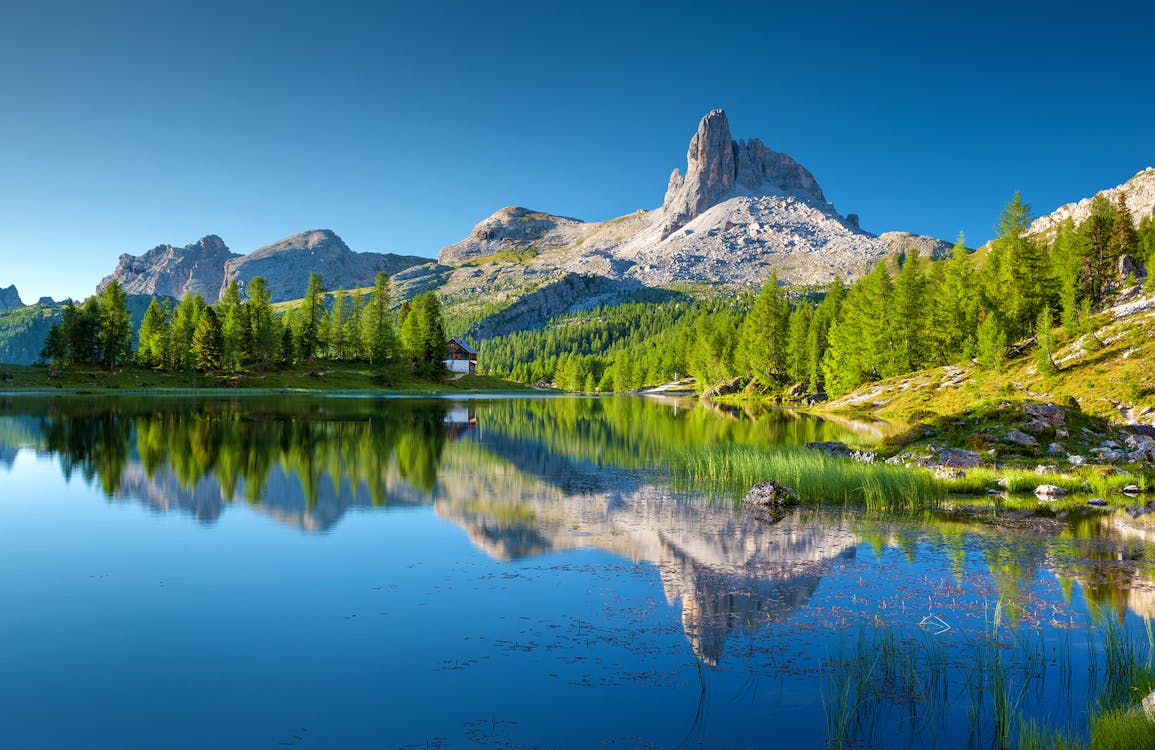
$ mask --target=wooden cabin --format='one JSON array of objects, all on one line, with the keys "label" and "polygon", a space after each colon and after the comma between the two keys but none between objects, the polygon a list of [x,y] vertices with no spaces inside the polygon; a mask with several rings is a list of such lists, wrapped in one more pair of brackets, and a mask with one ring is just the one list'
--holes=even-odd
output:
[{"label": "wooden cabin", "polygon": [[447,369],[453,373],[476,374],[477,351],[464,342],[456,338],[450,338],[447,345],[447,357],[444,363]]}]

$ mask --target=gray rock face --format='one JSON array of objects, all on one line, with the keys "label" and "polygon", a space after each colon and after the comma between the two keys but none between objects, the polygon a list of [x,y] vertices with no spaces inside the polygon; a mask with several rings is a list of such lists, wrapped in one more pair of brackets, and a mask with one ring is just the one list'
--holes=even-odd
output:
[{"label": "gray rock face", "polygon": [[747,194],[762,195],[772,192],[795,192],[807,194],[823,203],[825,199],[813,175],[789,156],[769,149],[758,139],[736,142],[732,140],[728,120],[723,110],[712,110],[701,120],[687,152],[687,168],[684,178],[676,168],[670,177],[662,210],[661,239],[666,238],[674,231],[739,189]]},{"label": "gray rock face", "polygon": [[104,289],[113,279],[120,283],[120,288],[130,295],[165,295],[179,298],[196,291],[210,303],[215,303],[224,273],[224,262],[237,257],[217,235],[210,235],[189,246],[175,247],[171,245],[158,245],[142,255],[121,255],[117,268],[97,285],[97,291]]},{"label": "gray rock face", "polygon": [[1012,430],[1003,438],[1004,442],[1030,449],[1037,449],[1039,446],[1038,440],[1034,437],[1019,430]]},{"label": "gray rock face", "polygon": [[234,278],[242,289],[255,277],[262,276],[268,282],[270,294],[274,302],[301,298],[304,294],[310,273],[319,273],[326,289],[352,289],[372,286],[378,270],[390,275],[411,266],[428,263],[429,259],[389,254],[353,252],[332,230],[313,230],[293,235],[243,256],[234,257],[224,264],[221,282],[212,298],[216,300]]},{"label": "gray rock face", "polygon": [[528,250],[534,254],[543,250],[563,247],[566,243],[566,232],[557,230],[575,227],[583,223],[578,220],[535,211],[521,207],[505,207],[476,225],[467,238],[441,250],[439,254],[439,263],[452,264],[483,257],[495,255],[503,251],[521,252]]},{"label": "gray rock face", "polygon": [[24,305],[14,284],[0,290],[0,310],[4,310],[16,308],[25,306]]},{"label": "gray rock face", "polygon": [[180,298],[187,293],[198,292],[210,303],[217,301],[223,275],[224,264],[235,256],[218,236],[208,235],[197,242],[180,248],[169,245],[159,245],[139,256],[122,254],[113,273],[103,279],[97,287],[97,291],[103,290],[114,278],[127,294],[164,295]]},{"label": "gray rock face", "polygon": [[330,230],[317,230],[298,234],[244,256],[232,252],[218,236],[210,235],[193,244],[178,248],[170,245],[160,245],[139,256],[121,254],[116,270],[102,280],[96,290],[103,289],[115,278],[127,294],[164,295],[181,298],[188,293],[199,292],[209,304],[217,302],[231,279],[237,279],[242,286],[256,276],[263,276],[268,280],[273,301],[282,301],[302,296],[310,272],[321,273],[327,287],[332,289],[371,286],[378,269],[391,275],[405,268],[428,263],[428,259],[402,255],[353,252]]},{"label": "gray rock face", "polygon": [[[1143,218],[1155,214],[1155,168],[1148,167],[1123,184],[1101,191],[1102,195],[1113,204],[1122,195],[1137,227]],[[1072,219],[1077,225],[1090,217],[1092,198],[1086,198],[1075,203],[1070,203],[1062,206],[1050,214],[1036,219],[1030,226],[1029,233],[1050,237],[1065,219]]]}]

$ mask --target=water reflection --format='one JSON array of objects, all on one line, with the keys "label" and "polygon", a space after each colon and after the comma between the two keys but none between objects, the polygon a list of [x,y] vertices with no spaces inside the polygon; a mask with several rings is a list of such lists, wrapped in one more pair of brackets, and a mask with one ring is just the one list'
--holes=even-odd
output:
[{"label": "water reflection", "polygon": [[78,477],[115,500],[139,502],[159,512],[178,511],[204,523],[215,523],[232,503],[243,503],[271,518],[309,532],[330,531],[350,509],[432,505],[438,515],[462,528],[476,546],[497,559],[508,560],[592,547],[657,568],[668,602],[680,605],[683,628],[699,660],[717,665],[729,638],[783,620],[810,599],[832,567],[853,560],[863,541],[880,551],[900,548],[911,561],[926,543],[951,557],[957,577],[977,551],[1008,613],[1019,613],[1039,572],[1052,571],[1109,609],[1155,615],[1155,527],[1141,518],[1087,514],[1009,528],[1005,520],[933,513],[908,524],[851,523],[838,516],[794,515],[775,525],[755,521],[727,496],[674,489],[666,471],[671,456],[685,448],[714,443],[768,445],[839,439],[885,430],[886,426],[831,422],[783,411],[715,410],[689,402],[663,403],[640,398],[475,400],[302,398],[14,398],[0,404],[0,465],[11,468],[20,449],[53,456],[66,478]]}]

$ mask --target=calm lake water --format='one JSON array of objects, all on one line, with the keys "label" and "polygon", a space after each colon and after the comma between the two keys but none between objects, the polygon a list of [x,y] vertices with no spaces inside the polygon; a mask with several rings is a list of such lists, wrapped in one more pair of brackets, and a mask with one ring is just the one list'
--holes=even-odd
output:
[{"label": "calm lake water", "polygon": [[[1000,695],[1011,694],[1013,710],[1083,730],[1090,695],[1104,684],[1103,633],[1121,632],[1147,650],[1145,619],[1155,608],[1155,536],[1128,512],[1033,516],[986,502],[965,512],[945,508],[914,517],[884,518],[844,508],[803,509],[774,524],[755,519],[723,487],[685,486],[673,469],[681,452],[703,444],[774,446],[829,439],[870,439],[872,426],[832,423],[784,412],[751,414],[632,398],[493,398],[464,400],[315,397],[170,398],[0,396],[0,746],[6,748],[706,748],[819,747],[856,736],[860,747],[994,747]],[[1001,691],[986,677],[995,658],[1008,675]]]}]

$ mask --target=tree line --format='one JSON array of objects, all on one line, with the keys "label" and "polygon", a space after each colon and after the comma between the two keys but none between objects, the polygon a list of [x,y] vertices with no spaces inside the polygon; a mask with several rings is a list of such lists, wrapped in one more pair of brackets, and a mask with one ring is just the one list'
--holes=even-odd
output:
[{"label": "tree line", "polygon": [[543,330],[516,333],[481,343],[481,358],[487,372],[528,382],[545,381],[573,391],[625,391],[690,374],[704,385],[731,378],[750,378],[771,389],[798,382],[811,392],[843,393],[867,382],[928,367],[972,361],[984,369],[1001,370],[1013,345],[1022,350],[1032,346],[1038,368],[1045,374],[1053,370],[1054,325],[1061,324],[1070,337],[1089,333],[1091,316],[1126,279],[1120,277],[1120,260],[1126,255],[1155,262],[1155,218],[1147,217],[1137,227],[1121,196],[1115,203],[1100,195],[1093,199],[1089,217],[1078,225],[1068,218],[1048,239],[1029,234],[1031,208],[1016,194],[1001,214],[995,239],[981,252],[969,252],[961,236],[947,260],[932,262],[913,250],[885,259],[850,287],[837,280],[822,290],[787,292],[772,275],[758,294],[605,307],[553,319]]},{"label": "tree line", "polygon": [[173,371],[230,372],[292,368],[321,360],[366,362],[378,366],[402,366],[423,377],[437,377],[444,369],[446,339],[440,303],[431,291],[405,301],[394,311],[390,278],[381,271],[367,296],[358,290],[327,292],[320,274],[310,273],[304,298],[294,307],[279,314],[272,302],[266,279],[255,276],[242,291],[236,280],[232,280],[217,303],[209,305],[198,291],[189,293],[174,305],[171,300],[152,298],[141,323],[135,348],[124,293],[116,280],[80,305],[68,304],[61,321],[50,329],[40,356],[45,363],[99,365],[110,369],[132,361],[147,367]]}]

